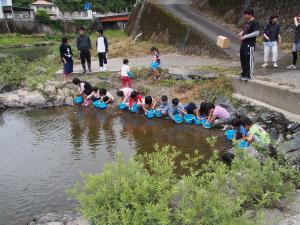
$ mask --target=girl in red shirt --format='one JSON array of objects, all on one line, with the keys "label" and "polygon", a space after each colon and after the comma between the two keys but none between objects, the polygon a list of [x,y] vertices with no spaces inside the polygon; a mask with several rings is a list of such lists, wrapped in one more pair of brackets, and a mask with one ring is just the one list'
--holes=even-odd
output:
[{"label": "girl in red shirt", "polygon": [[129,99],[129,108],[132,109],[133,105],[136,104],[140,107],[141,106],[143,102],[143,98],[138,92],[134,91],[132,91]]}]

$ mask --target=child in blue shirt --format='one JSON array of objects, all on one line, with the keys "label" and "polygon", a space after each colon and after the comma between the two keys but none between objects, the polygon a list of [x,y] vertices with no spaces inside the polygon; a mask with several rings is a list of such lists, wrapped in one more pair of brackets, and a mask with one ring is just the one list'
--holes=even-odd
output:
[{"label": "child in blue shirt", "polygon": [[196,104],[192,102],[191,102],[185,106],[181,111],[183,114],[191,114],[197,116],[197,110],[198,112]]},{"label": "child in blue shirt", "polygon": [[236,130],[236,135],[235,139],[237,140],[242,139],[248,136],[248,133],[244,126],[241,124],[241,120],[237,118],[234,118],[231,123],[232,127],[233,125],[234,130]]},{"label": "child in blue shirt", "polygon": [[158,110],[161,111],[164,116],[168,115],[168,106],[169,108],[168,97],[165,95],[164,94],[161,98],[161,100]]},{"label": "child in blue shirt", "polygon": [[181,112],[183,107],[182,106],[180,103],[178,98],[173,98],[172,101],[171,105],[170,103],[168,109],[168,114],[171,119],[174,119],[174,115],[178,114],[182,114]]}]

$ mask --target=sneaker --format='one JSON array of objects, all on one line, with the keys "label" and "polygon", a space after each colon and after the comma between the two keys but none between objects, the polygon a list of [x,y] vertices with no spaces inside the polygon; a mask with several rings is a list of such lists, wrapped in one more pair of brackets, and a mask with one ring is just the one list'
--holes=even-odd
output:
[{"label": "sneaker", "polygon": [[107,64],[104,64],[103,71],[107,71]]},{"label": "sneaker", "polygon": [[99,70],[98,71],[100,72],[104,71],[103,67],[99,67]]},{"label": "sneaker", "polygon": [[244,77],[242,76],[240,76],[236,79],[243,80]]},{"label": "sneaker", "polygon": [[287,69],[296,69],[297,67],[296,66],[292,64],[293,65],[288,66]]},{"label": "sneaker", "polygon": [[275,61],[273,65],[274,68],[278,68],[278,65]]},{"label": "sneaker", "polygon": [[83,74],[84,74],[88,71],[85,70],[83,70]]},{"label": "sneaker", "polygon": [[261,66],[264,68],[268,67],[268,63],[265,63]]},{"label": "sneaker", "polygon": [[250,77],[242,77],[244,78],[241,80],[246,81],[253,79]]}]

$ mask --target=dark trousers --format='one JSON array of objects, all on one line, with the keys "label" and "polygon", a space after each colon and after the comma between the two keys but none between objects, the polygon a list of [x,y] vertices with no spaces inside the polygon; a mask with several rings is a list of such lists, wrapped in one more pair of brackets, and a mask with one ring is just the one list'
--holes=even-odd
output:
[{"label": "dark trousers", "polygon": [[106,53],[98,53],[99,63],[100,67],[103,67],[104,64],[107,64],[107,60]]},{"label": "dark trousers", "polygon": [[250,78],[252,77],[254,69],[254,60],[255,46],[245,45],[247,44],[242,44],[240,48],[240,59],[242,70],[241,76],[245,77]]},{"label": "dark trousers", "polygon": [[90,50],[81,50],[80,55],[81,65],[82,63],[83,70],[87,70],[86,69],[85,63],[87,62],[88,67],[90,70],[91,66],[91,57]]},{"label": "dark trousers", "polygon": [[296,65],[297,63],[298,56],[298,52],[292,52],[293,58],[293,65]]}]

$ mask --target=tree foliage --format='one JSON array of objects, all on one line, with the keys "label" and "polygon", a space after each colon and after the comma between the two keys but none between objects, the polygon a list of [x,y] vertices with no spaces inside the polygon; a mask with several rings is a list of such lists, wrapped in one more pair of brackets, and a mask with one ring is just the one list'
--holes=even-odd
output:
[{"label": "tree foliage", "polygon": [[[91,2],[92,4],[92,9],[97,11],[98,12],[122,12],[126,11],[126,9],[130,10],[135,3],[135,0],[91,0],[87,1],[81,0],[55,0],[54,3],[58,6],[61,11],[66,11],[70,12],[75,11],[83,11],[84,9],[84,3],[87,2]],[[30,0],[14,0],[14,4],[18,6],[23,6],[27,7],[34,1]]]},{"label": "tree foliage", "polygon": [[37,21],[43,24],[49,24],[50,22],[50,17],[46,11],[44,10],[38,10],[36,13],[36,17]]},{"label": "tree foliage", "polygon": [[[245,211],[250,208],[269,207],[275,206],[281,199],[293,196],[296,186],[300,184],[299,173],[287,162],[267,157],[262,163],[241,150],[237,150],[236,156],[231,167],[229,167],[220,161],[218,156],[216,155],[201,167],[198,166],[200,156],[196,153],[196,157],[186,156],[186,160],[179,165],[175,162],[180,152],[170,146],[161,147],[156,146],[154,152],[150,154],[136,155],[125,162],[122,156],[118,155],[116,162],[106,165],[102,173],[98,174],[83,174],[84,183],[78,183],[73,189],[69,190],[69,195],[79,201],[79,208],[86,218],[94,225],[108,224],[113,225],[153,225],[162,224],[167,225],[171,224],[186,225],[241,225],[257,225],[259,221],[249,216]],[[176,174],[183,170],[187,172],[182,178]]]}]

